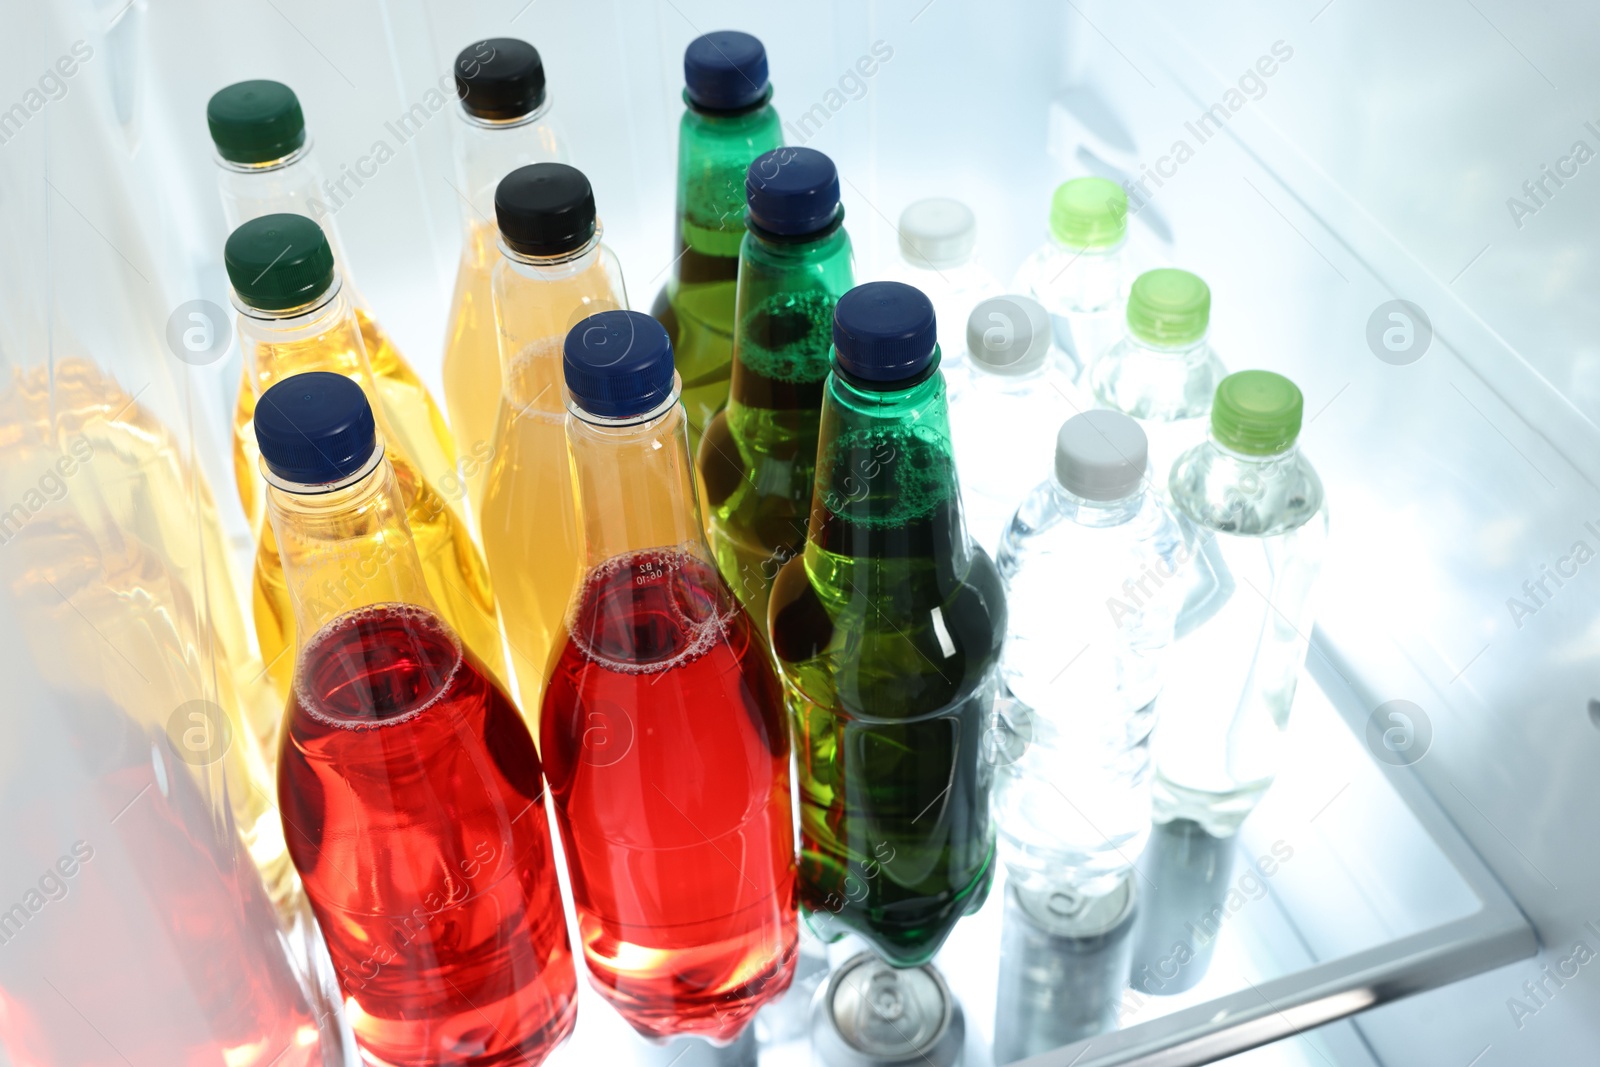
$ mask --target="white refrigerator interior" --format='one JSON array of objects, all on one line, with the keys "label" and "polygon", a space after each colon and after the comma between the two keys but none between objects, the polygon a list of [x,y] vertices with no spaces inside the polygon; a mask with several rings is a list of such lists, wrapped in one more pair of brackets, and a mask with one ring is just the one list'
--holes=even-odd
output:
[{"label": "white refrigerator interior", "polygon": [[[743,28],[766,43],[784,137],[835,159],[860,281],[895,273],[900,211],[922,197],[955,196],[976,213],[980,264],[1004,282],[1045,235],[1051,191],[1066,178],[1100,174],[1129,190],[1129,243],[1141,263],[1192,269],[1212,288],[1211,340],[1230,370],[1261,367],[1289,375],[1305,393],[1303,445],[1326,485],[1332,527],[1281,776],[1235,840],[1209,854],[1157,833],[1139,864],[1128,909],[1081,958],[1028,934],[1002,883],[935,960],[963,1011],[965,1065],[1207,1064],[1452,1067],[1599,1062],[1600,811],[1590,798],[1600,748],[1600,378],[1596,225],[1600,217],[1600,7],[1571,0],[1290,0],[1016,0],[761,0],[51,0],[10,5],[0,61],[0,664],[10,679],[0,716],[0,1066],[359,1063],[317,937],[296,907],[270,774],[240,732],[277,709],[247,706],[252,537],[235,494],[229,433],[239,376],[206,100],[230,82],[271,77],[299,94],[349,264],[375,314],[441,401],[440,359],[464,224],[453,162],[452,62],[479,38],[517,36],[538,47],[572,161],[590,177],[606,241],[623,263],[633,306],[645,309],[671,271],[683,47],[707,30]],[[637,1039],[581,978],[578,1029],[549,1063],[811,1064],[809,998],[859,944],[808,947],[794,989],[731,1049]],[[183,341],[221,308],[223,335]]]}]

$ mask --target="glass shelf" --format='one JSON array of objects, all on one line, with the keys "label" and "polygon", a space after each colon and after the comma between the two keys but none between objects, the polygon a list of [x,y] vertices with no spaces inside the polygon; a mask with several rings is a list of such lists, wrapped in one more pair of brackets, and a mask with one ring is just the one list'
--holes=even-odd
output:
[{"label": "glass shelf", "polygon": [[[1367,748],[1364,706],[1323,653],[1318,635],[1291,719],[1285,770],[1234,840],[1216,840],[1191,824],[1171,824],[1154,834],[1132,880],[1108,898],[1084,907],[1073,937],[1045,902],[1024,902],[999,878],[981,910],[961,922],[934,962],[962,1010],[964,1067],[1026,1062],[1031,1067],[1203,1064],[1289,1037],[1303,1036],[1266,1063],[1370,1064],[1358,1038],[1333,1028],[1304,1033],[1380,1004],[1530,956],[1537,946],[1529,924],[1407,769],[1379,762]],[[807,937],[793,988],[732,1048],[719,1050],[694,1040],[653,1047],[638,1038],[585,986],[577,1031],[550,1064],[626,1063],[686,1067],[702,1064],[802,1067],[818,1064],[809,1038],[817,993],[835,970],[863,951],[854,937],[827,946]],[[942,1064],[913,1055],[906,1063]]]}]

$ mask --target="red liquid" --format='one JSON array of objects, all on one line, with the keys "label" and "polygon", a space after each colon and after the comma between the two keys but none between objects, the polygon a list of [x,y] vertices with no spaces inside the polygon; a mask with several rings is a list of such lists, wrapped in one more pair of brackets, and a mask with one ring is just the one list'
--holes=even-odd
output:
[{"label": "red liquid", "polygon": [[719,1042],[733,1040],[760,1006],[785,991],[793,975],[797,931],[787,735],[775,675],[751,623],[712,566],[682,553],[654,549],[614,559],[588,576],[543,702],[541,745],[566,851],[588,968],[598,989],[637,1030],[649,1036],[697,1034]]},{"label": "red liquid", "polygon": [[570,1033],[576,1017],[575,971],[567,940],[542,795],[540,760],[520,716],[478,663],[433,614],[415,607],[383,605],[346,614],[320,631],[303,651],[280,758],[278,791],[289,847],[327,941],[357,1038],[370,1062],[407,1067],[539,1063]]}]

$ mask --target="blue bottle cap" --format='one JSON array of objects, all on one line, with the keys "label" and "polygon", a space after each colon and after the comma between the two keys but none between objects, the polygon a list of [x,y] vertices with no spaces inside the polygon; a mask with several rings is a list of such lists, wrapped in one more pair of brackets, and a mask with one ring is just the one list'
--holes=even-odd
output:
[{"label": "blue bottle cap", "polygon": [[845,376],[871,386],[889,387],[906,384],[924,374],[931,362],[936,346],[936,319],[931,300],[914,286],[888,281],[862,284],[848,291],[835,305],[833,336],[836,366]]},{"label": "blue bottle cap", "polygon": [[359,384],[342,374],[319,371],[297,374],[275,384],[262,395],[254,412],[254,430],[262,458],[271,472],[283,481],[306,485],[324,485],[345,480],[363,469],[376,447],[375,421],[368,399]]},{"label": "blue bottle cap", "polygon": [[651,316],[636,311],[608,310],[587,317],[569,330],[564,343],[564,377],[571,398],[582,410],[602,418],[617,419],[641,415],[656,408],[673,393],[674,368],[672,346],[665,328]]},{"label": "blue bottle cap", "polygon": [[836,167],[828,156],[813,149],[802,147],[782,147],[762,154],[751,163],[746,177],[747,219],[758,228],[782,236],[801,236],[824,230],[833,223],[839,212],[840,183]]},{"label": "blue bottle cap", "polygon": [[768,93],[768,66],[764,45],[755,37],[744,32],[724,30],[705,34],[690,42],[684,54],[684,77],[689,100],[696,107],[714,111],[735,111],[750,107],[760,102]]}]

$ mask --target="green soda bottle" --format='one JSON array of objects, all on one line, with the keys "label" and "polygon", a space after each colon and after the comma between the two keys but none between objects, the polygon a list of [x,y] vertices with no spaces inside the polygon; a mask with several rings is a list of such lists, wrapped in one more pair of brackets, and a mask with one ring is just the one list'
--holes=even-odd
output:
[{"label": "green soda bottle", "polygon": [[769,102],[772,94],[763,44],[750,34],[722,30],[696,38],[686,49],[684,60],[686,109],[680,125],[675,257],[669,278],[650,312],[668,331],[682,383],[682,399],[688,415],[691,451],[711,419],[727,400],[732,357],[736,278],[744,223],[746,169],[755,157],[782,144],[779,118]]},{"label": "green soda bottle", "polygon": [[740,252],[730,399],[705,430],[696,461],[704,485],[708,532],[719,569],[751,615],[765,631],[768,593],[779,568],[803,548],[806,536],[834,305],[853,286],[852,246],[843,225],[839,177],[832,160],[810,148],[778,148],[757,157],[747,172],[747,229]]},{"label": "green soda bottle", "polygon": [[828,940],[853,930],[896,966],[920,965],[933,956],[960,917],[981,905],[991,880],[995,840],[988,807],[992,766],[979,754],[996,688],[996,672],[1006,627],[1006,602],[996,567],[964,530],[932,304],[922,292],[901,283],[879,282],[853,288],[835,306],[833,369],[826,382],[809,535],[803,552],[780,570],[769,603],[769,628],[793,717],[801,802],[800,898],[812,930]]}]

